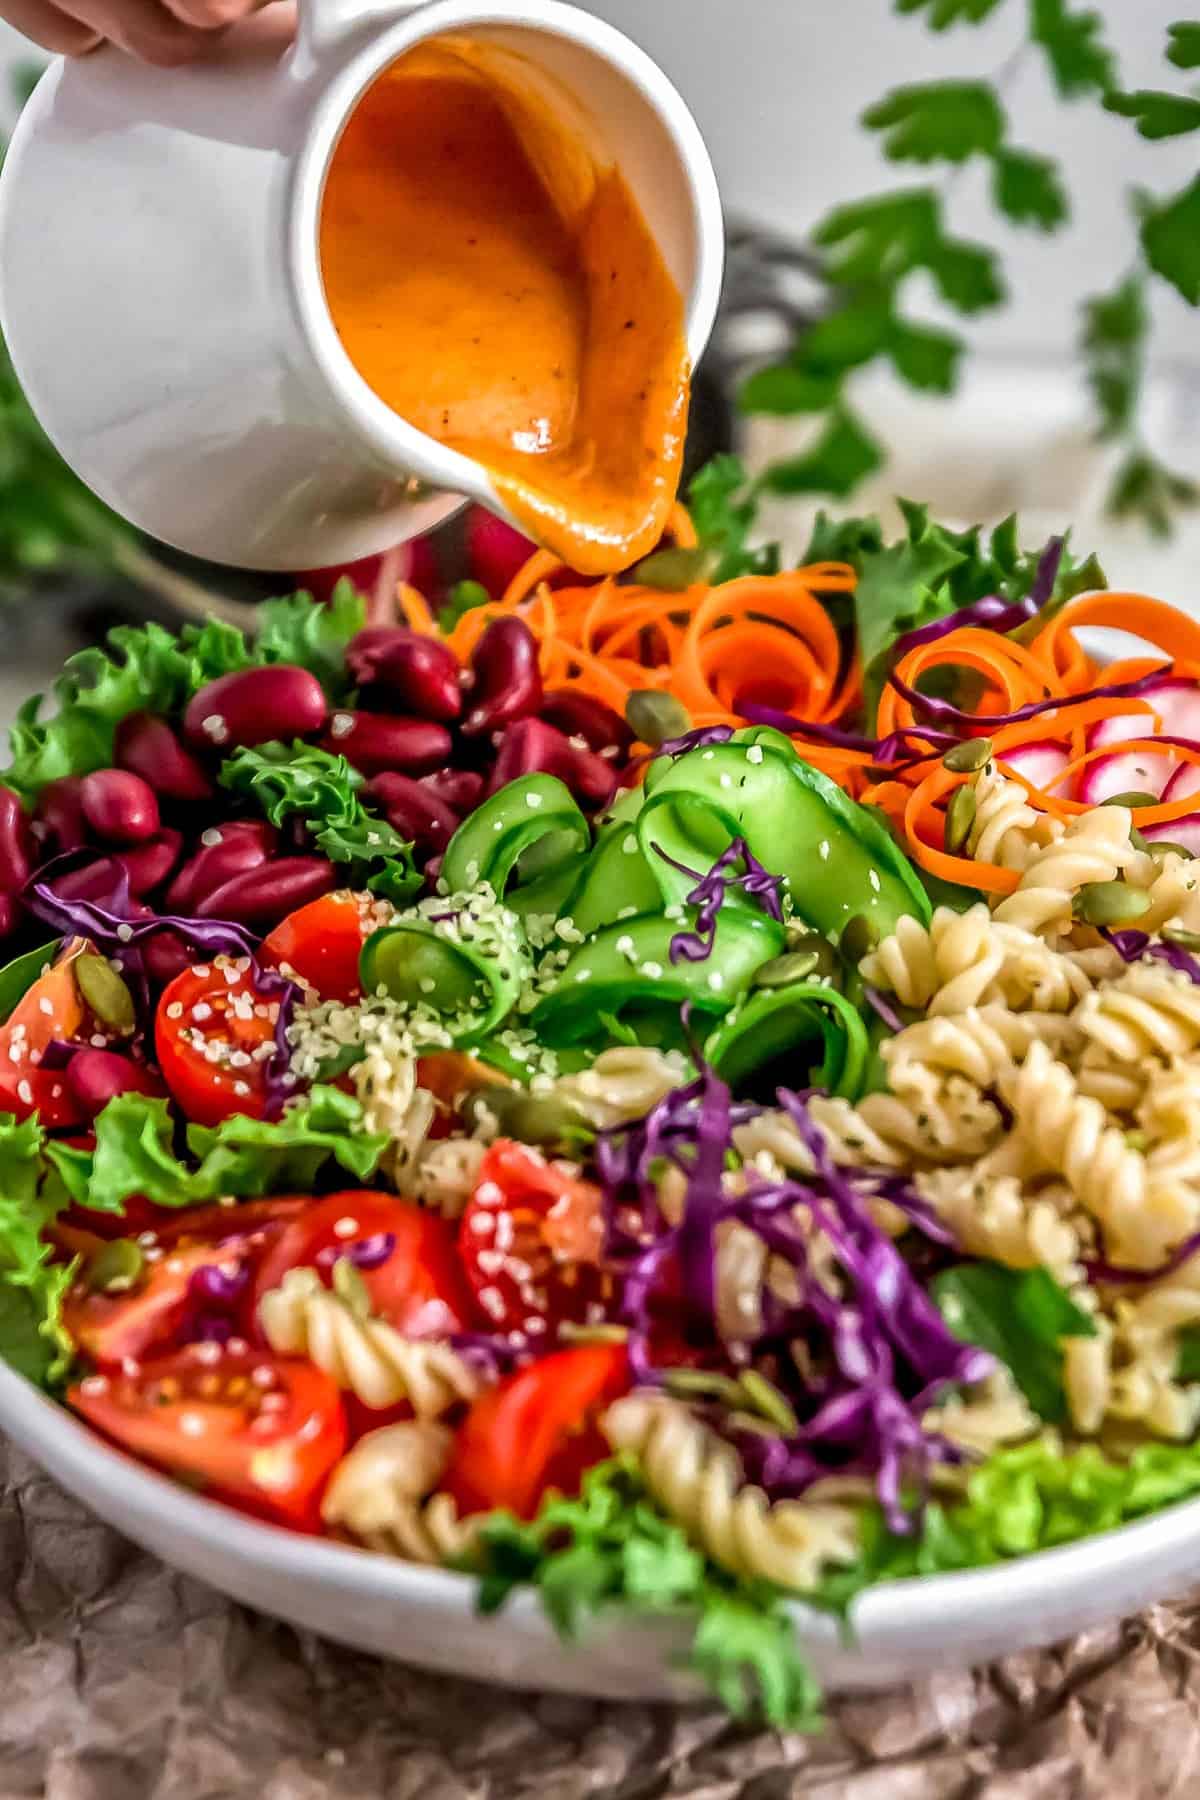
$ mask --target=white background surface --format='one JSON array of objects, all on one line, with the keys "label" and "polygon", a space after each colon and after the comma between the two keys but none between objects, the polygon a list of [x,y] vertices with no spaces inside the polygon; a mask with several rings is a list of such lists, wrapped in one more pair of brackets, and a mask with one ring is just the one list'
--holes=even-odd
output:
[{"label": "white background surface", "polygon": [[[1125,196],[1136,183],[1166,191],[1188,179],[1197,165],[1196,139],[1150,146],[1088,100],[1065,106],[1054,95],[1039,56],[1029,52],[1012,66],[1025,8],[1022,0],[1004,0],[989,24],[933,36],[918,19],[896,17],[889,0],[594,0],[594,9],[636,36],[670,72],[693,107],[712,149],[728,209],[802,235],[831,203],[926,178],[921,169],[889,166],[856,120],[863,108],[896,83],[942,76],[1001,73],[1016,142],[1063,159],[1074,203],[1073,225],[1053,238],[1004,228],[992,211],[979,170],[953,178],[948,206],[954,229],[1000,247],[1012,290],[1010,307],[964,327],[981,350],[961,398],[951,406],[914,398],[871,375],[863,402],[893,448],[892,465],[866,497],[874,505],[896,491],[912,493],[961,518],[995,516],[1019,505],[1034,531],[1076,520],[1080,535],[1102,544],[1115,579],[1151,586],[1186,604],[1200,552],[1200,519],[1183,531],[1167,551],[1103,521],[1101,503],[1111,465],[1089,440],[1089,412],[1070,357],[1082,294],[1114,286],[1129,264],[1133,239]],[[1147,411],[1147,436],[1175,464],[1200,475],[1200,319],[1167,291],[1156,295],[1158,375]],[[1177,0],[1100,0],[1108,35],[1120,53],[1123,81],[1129,87],[1182,79],[1162,59],[1167,24],[1189,10]],[[755,454],[795,441],[795,428],[770,425],[754,433]],[[16,33],[0,25],[0,59],[26,53]],[[936,309],[916,285],[906,300],[918,314]]]}]

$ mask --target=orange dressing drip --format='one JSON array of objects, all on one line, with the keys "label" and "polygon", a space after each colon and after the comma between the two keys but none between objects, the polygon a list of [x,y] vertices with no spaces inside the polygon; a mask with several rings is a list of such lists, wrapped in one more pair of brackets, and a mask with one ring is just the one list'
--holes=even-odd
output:
[{"label": "orange dressing drip", "polygon": [[330,314],[351,361],[382,400],[421,431],[483,465],[511,512],[570,565],[590,575],[620,570],[655,547],[678,487],[688,400],[688,369],[681,298],[632,195],[618,171],[598,169],[538,94],[489,69],[482,51],[428,46],[403,58],[368,90],[346,127],[328,169],[320,227],[321,266]]}]

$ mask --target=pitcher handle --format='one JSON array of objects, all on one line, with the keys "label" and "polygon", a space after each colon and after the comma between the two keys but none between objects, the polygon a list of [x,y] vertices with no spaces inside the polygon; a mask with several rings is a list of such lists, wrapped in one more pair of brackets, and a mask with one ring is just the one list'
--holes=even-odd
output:
[{"label": "pitcher handle", "polygon": [[363,27],[374,22],[389,23],[415,10],[425,0],[298,0],[297,49],[306,73],[317,66],[362,31]]}]

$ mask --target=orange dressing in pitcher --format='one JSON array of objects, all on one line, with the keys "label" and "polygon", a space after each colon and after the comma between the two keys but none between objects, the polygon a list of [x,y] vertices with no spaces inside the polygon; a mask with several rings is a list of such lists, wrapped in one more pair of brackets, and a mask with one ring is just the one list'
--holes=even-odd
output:
[{"label": "orange dressing in pitcher", "polygon": [[598,170],[536,94],[489,70],[482,54],[445,44],[424,47],[403,58],[371,87],[345,128],[328,170],[320,226],[320,258],[328,307],[342,343],[362,377],[393,410],[428,435],[482,464],[513,514],[569,564],[589,574],[619,570],[651,550],[661,535],[679,480],[688,395],[682,300],[629,189],[617,170]]}]

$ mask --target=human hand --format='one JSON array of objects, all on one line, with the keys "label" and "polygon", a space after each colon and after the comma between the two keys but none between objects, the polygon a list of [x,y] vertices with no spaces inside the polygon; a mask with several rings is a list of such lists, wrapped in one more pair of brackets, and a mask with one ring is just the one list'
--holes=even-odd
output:
[{"label": "human hand", "polygon": [[223,29],[260,7],[264,0],[0,0],[0,17],[47,51],[72,56],[81,56],[109,41],[142,61],[162,67],[175,67],[192,59]]}]

